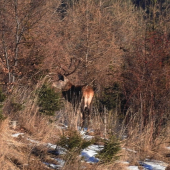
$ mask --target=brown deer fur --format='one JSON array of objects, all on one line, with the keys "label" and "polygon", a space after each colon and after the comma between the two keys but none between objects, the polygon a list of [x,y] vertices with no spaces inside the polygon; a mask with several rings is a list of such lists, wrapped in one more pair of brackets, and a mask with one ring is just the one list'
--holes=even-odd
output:
[{"label": "brown deer fur", "polygon": [[88,85],[80,86],[74,86],[65,76],[59,75],[59,81],[57,82],[53,82],[52,86],[57,88],[61,89],[63,97],[71,103],[76,110],[78,108],[80,104],[82,104],[81,106],[82,118],[83,118],[82,122],[82,126],[85,127],[85,126],[87,127],[89,122],[90,114],[92,100],[94,95],[94,91],[92,87]]}]

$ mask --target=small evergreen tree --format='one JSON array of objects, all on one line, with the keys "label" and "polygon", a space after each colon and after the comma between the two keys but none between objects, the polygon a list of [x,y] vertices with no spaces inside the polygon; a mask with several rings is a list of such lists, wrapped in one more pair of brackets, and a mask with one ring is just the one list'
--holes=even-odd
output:
[{"label": "small evergreen tree", "polygon": [[40,113],[47,115],[54,115],[54,112],[60,109],[61,108],[60,99],[60,94],[55,92],[54,89],[51,88],[46,85],[43,85],[40,90],[38,96],[38,104],[40,108],[40,110],[39,108]]},{"label": "small evergreen tree", "polygon": [[58,145],[70,151],[75,150],[79,153],[81,150],[87,147],[93,143],[94,142],[92,138],[92,140],[88,140],[88,141],[82,138],[80,134],[79,135],[77,131],[69,131],[71,132],[67,135],[69,136],[64,136],[64,135],[60,137],[59,141],[57,142],[57,146]]},{"label": "small evergreen tree", "polygon": [[115,136],[111,136],[109,139],[104,141],[104,150],[103,148],[100,152],[99,150],[98,157],[101,161],[102,162],[106,163],[111,161],[112,160],[117,160],[118,158],[118,156],[117,155],[120,150],[121,150],[120,143],[116,137]]}]

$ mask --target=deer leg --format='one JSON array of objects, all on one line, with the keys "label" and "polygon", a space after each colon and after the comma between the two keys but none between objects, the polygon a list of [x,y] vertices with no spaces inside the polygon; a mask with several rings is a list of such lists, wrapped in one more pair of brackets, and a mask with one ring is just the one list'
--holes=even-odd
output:
[{"label": "deer leg", "polygon": [[87,124],[85,122],[86,118],[85,111],[83,109],[82,116],[82,128],[85,128],[85,124]]},{"label": "deer leg", "polygon": [[82,127],[84,128],[88,128],[90,117],[90,112],[89,108],[86,107],[83,112],[83,118]]}]

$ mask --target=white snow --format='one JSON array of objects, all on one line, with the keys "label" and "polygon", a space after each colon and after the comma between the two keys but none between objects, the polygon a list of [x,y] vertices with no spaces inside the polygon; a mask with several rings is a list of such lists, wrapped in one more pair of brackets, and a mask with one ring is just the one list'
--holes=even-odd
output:
[{"label": "white snow", "polygon": [[64,148],[60,146],[56,146],[56,153],[57,151],[59,155],[61,155],[66,154],[67,150]]},{"label": "white snow", "polygon": [[[90,145],[90,146],[82,150],[80,156],[84,158],[84,160],[88,163],[95,163],[99,162],[99,159],[95,157],[97,155],[98,151],[100,151],[105,147],[102,145]],[[143,170],[165,170],[168,165],[168,164],[161,161],[153,160],[146,159],[145,161],[139,161],[139,163],[143,168]],[[39,141],[30,139],[31,138],[27,138],[28,141],[35,144],[42,144],[46,146],[50,149],[56,151],[56,153],[60,155],[62,154],[66,154],[67,150],[66,149],[56,145],[49,143],[43,143]],[[64,166],[65,162],[65,161],[59,158],[54,158],[58,163],[57,165],[45,162],[42,163],[46,164],[49,168],[50,167],[54,169],[62,168]],[[91,140],[94,136],[86,135],[87,130],[85,129],[81,129],[80,131],[80,135],[81,133],[83,139]],[[14,133],[16,134],[12,134],[12,137],[16,138],[20,136],[24,136],[24,133]],[[128,166],[127,169],[130,170],[139,170],[138,166]],[[137,153],[135,150],[127,148],[121,148],[130,152]],[[167,149],[170,149],[170,147],[167,147]]]},{"label": "white snow", "polygon": [[[81,135],[83,139],[90,140],[93,138],[94,138],[94,136],[88,135],[86,135],[87,129],[86,128],[80,129],[82,128],[78,127],[80,135]],[[89,132],[93,132],[93,130],[89,130]]]},{"label": "white snow", "polygon": [[63,167],[65,163],[65,161],[59,158],[54,158],[54,160],[57,160],[58,164],[54,164],[45,162],[42,162],[49,167],[53,168],[54,169],[58,169]]},{"label": "white snow", "polygon": [[169,165],[161,161],[153,160],[147,160],[143,162],[140,162],[140,163],[145,169],[150,170],[165,170],[165,168]]},{"label": "white snow", "polygon": [[100,160],[97,158],[95,158],[95,156],[97,153],[99,151],[103,149],[103,145],[91,145],[85,149],[84,148],[81,152],[81,156],[84,157],[85,161],[89,163],[96,163]]},{"label": "white snow", "polygon": [[90,140],[95,137],[88,135],[83,135],[82,138],[88,140]]},{"label": "white snow", "polygon": [[64,160],[59,158],[55,158],[55,160],[57,160],[61,168],[62,167],[63,167],[65,163],[65,161]]},{"label": "white snow", "polygon": [[43,163],[49,167],[54,168],[52,169],[63,168],[59,165],[56,165],[51,163],[43,162]]},{"label": "white snow", "polygon": [[165,147],[169,150],[170,150],[170,147]]},{"label": "white snow", "polygon": [[11,136],[16,138],[20,136],[21,134],[21,136],[25,134],[23,133],[14,133],[16,134],[12,134]]},{"label": "white snow", "polygon": [[52,149],[56,149],[57,145],[51,144],[52,143],[48,143],[46,144],[48,148]]},{"label": "white snow", "polygon": [[126,169],[131,170],[139,170],[138,166],[130,166]]}]

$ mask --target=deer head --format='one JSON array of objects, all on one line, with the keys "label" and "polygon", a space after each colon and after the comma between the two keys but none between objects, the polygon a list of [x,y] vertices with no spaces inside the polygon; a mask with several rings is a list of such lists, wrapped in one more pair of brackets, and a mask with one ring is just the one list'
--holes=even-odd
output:
[{"label": "deer head", "polygon": [[60,74],[58,74],[58,81],[53,82],[52,85],[54,87],[59,89],[63,91],[66,91],[70,89],[72,85],[68,78]]}]

